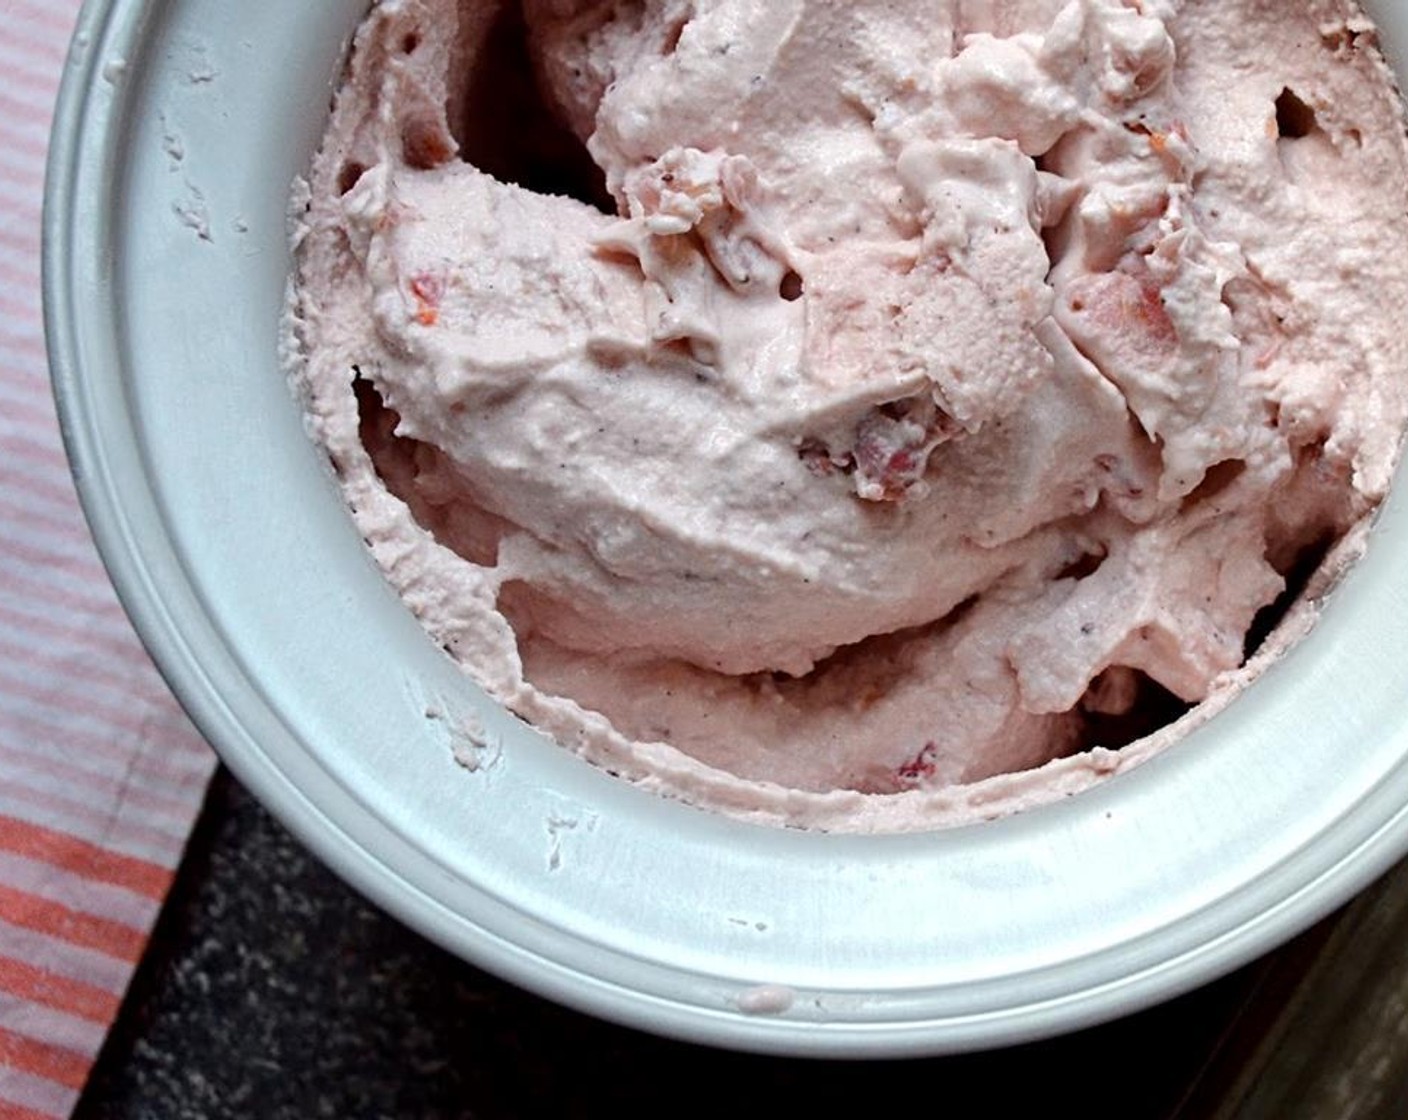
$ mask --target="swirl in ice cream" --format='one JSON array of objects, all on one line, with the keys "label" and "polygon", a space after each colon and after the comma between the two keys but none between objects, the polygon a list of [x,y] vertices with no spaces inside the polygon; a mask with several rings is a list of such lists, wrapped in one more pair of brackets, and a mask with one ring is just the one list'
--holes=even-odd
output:
[{"label": "swirl in ice cream", "polygon": [[1405,415],[1405,342],[1398,310],[1408,304],[1408,178],[1400,103],[1367,21],[1348,0],[859,0],[382,0],[359,32],[312,181],[295,285],[294,320],[311,426],[333,460],[365,538],[404,599],[469,673],[514,711],[602,765],[662,791],[757,818],[826,827],[920,827],[982,817],[1075,790],[1149,752],[1112,749],[1245,680],[1248,652],[1326,554],[1350,552],[1389,483]]}]

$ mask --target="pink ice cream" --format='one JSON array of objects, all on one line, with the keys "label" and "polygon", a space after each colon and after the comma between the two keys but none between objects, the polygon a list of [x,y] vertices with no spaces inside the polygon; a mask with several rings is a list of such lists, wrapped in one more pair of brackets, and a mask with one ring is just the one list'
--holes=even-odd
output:
[{"label": "pink ice cream", "polygon": [[[599,765],[666,794],[772,823],[847,829],[916,829],[990,817],[1070,793],[1142,759],[1239,689],[1292,631],[1259,645],[1307,580],[1312,600],[1357,547],[1395,465],[1408,390],[1408,167],[1400,102],[1366,19],[1347,0],[856,0],[523,0],[383,0],[360,30],[311,184],[294,288],[293,337],[313,435],[328,451],[362,532],[393,585],[467,673],[516,713]],[[1140,738],[1200,704],[1179,728]]]}]

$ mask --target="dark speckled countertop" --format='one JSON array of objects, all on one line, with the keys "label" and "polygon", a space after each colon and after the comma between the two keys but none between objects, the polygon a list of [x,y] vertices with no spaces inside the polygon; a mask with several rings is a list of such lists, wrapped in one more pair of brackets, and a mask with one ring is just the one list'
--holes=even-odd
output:
[{"label": "dark speckled countertop", "polygon": [[984,1115],[1070,1114],[1131,1120],[1216,1117],[1220,1120],[1357,1120],[1408,1116],[1408,1003],[1408,870],[1401,868],[1347,909],[1265,960],[1193,994],[1124,1021],[1025,1048],[956,1058],[860,1064],[773,1059],[730,1054],[649,1037],[569,1012],[505,984],[441,951],[367,904],[312,857],[223,771],[217,778],[157,934],[76,1116],[169,1120],[192,1118],[448,1118],[648,1116],[684,1113],[828,1115],[838,1101],[863,1092],[879,1100],[981,1103]]}]

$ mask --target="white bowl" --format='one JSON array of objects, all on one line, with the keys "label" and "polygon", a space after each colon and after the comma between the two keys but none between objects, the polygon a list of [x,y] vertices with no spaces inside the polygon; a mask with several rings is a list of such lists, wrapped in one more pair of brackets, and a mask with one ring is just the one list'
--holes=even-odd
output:
[{"label": "white bowl", "polygon": [[[56,118],[45,225],[46,300],[55,384],[79,488],[104,558],[139,631],[192,716],[242,780],[333,868],[398,917],[467,959],[540,993],[608,1018],[683,1038],[781,1054],[873,1056],[948,1052],[1027,1040],[1111,1018],[1196,986],[1266,951],[1348,899],[1408,849],[1408,581],[1402,572],[1408,509],[1402,492],[1385,510],[1367,558],[1348,576],[1313,633],[1228,710],[1156,759],[1068,802],[981,827],[902,837],[844,837],[760,829],[659,799],[609,778],[505,715],[452,667],[385,584],[363,547],[285,383],[277,348],[289,256],[284,223],[291,186],[319,142],[342,53],[367,1],[91,0],[83,14]],[[454,719],[475,712],[503,744],[497,763],[470,774],[452,758]],[[1375,6],[1391,46],[1408,46],[1408,9],[1389,1]]]}]

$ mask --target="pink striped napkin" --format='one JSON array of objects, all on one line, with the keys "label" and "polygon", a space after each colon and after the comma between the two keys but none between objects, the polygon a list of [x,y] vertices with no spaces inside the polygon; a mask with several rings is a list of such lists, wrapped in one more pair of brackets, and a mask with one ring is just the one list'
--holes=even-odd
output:
[{"label": "pink striped napkin", "polygon": [[213,767],[213,757],[172,700],[128,625],[90,542],[67,472],[49,389],[41,320],[39,252],[43,175],[51,113],[79,0],[0,0],[0,422],[0,1119],[68,1118],[108,1030],[172,879]]}]

